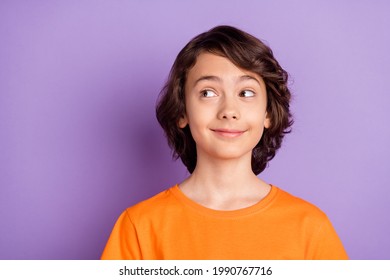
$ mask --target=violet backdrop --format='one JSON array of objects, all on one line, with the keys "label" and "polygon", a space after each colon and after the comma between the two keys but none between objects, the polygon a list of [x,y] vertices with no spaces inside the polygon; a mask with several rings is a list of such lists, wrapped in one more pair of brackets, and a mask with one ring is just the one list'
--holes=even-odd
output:
[{"label": "violet backdrop", "polygon": [[280,63],[291,74],[291,88],[295,97],[291,106],[295,119],[293,133],[287,136],[283,146],[261,178],[313,203],[328,214],[352,259],[390,259],[390,177],[389,173],[390,153],[389,73],[390,59],[390,1],[313,1],[309,0],[281,1],[242,0],[224,1],[199,0],[195,1],[76,0],[72,1],[2,1],[0,8],[0,259],[98,259],[116,219],[125,208],[181,181],[188,175],[180,161],[174,162],[154,113],[156,99],[178,52],[192,37],[217,25],[226,24],[237,26],[262,39],[270,45]]}]

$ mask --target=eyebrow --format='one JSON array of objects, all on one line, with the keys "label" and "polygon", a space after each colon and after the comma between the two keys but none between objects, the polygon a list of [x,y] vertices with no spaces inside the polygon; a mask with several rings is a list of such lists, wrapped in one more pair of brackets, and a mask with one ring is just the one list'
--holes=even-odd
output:
[{"label": "eyebrow", "polygon": [[206,76],[202,76],[195,81],[194,85],[197,85],[199,82],[204,81],[211,81],[222,82],[221,78],[220,78],[216,76],[208,75],[204,75]]},{"label": "eyebrow", "polygon": [[255,77],[254,77],[250,75],[244,75],[242,76],[241,76],[239,80],[243,81],[244,80],[253,80],[259,84],[260,85],[261,85],[260,81]]},{"label": "eyebrow", "polygon": [[[221,83],[222,81],[222,79],[220,77],[211,75],[205,75],[203,76],[202,76],[195,81],[194,86],[198,84],[199,82],[204,81],[215,81]],[[244,76],[240,76],[238,80],[241,81],[249,80],[253,80],[254,81],[260,85],[261,85],[260,81],[256,78],[250,75],[242,75]]]}]

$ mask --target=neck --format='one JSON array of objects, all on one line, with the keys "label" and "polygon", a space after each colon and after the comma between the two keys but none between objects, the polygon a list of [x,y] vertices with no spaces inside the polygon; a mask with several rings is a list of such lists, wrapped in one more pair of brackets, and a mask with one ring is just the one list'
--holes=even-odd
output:
[{"label": "neck", "polygon": [[198,157],[197,165],[192,175],[180,184],[180,188],[188,197],[201,204],[207,207],[217,209],[233,209],[245,207],[255,203],[267,194],[270,189],[268,185],[257,177],[253,172],[251,166],[251,153],[246,156],[239,159],[212,159],[203,157]]},{"label": "neck", "polygon": [[216,190],[220,189],[226,192],[230,192],[239,191],[245,185],[254,180],[258,179],[251,169],[250,160],[241,159],[237,160],[236,159],[228,160],[223,159],[221,160],[212,160],[202,157],[197,163],[197,165],[191,177],[199,186],[204,186],[208,189],[212,189]]}]

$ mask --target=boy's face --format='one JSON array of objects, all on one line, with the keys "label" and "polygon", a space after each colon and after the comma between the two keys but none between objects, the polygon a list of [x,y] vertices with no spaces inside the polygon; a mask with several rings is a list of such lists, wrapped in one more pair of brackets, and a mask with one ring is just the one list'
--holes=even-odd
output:
[{"label": "boy's face", "polygon": [[256,74],[239,68],[226,58],[209,53],[203,53],[198,56],[195,66],[189,71],[185,87],[185,95],[186,115],[179,120],[179,127],[183,128],[189,124],[191,133],[196,143],[198,159],[203,155],[221,159],[229,159],[245,157],[251,158],[251,152],[260,140],[264,129],[270,127],[270,122],[266,112],[267,101],[265,84],[262,78]]}]

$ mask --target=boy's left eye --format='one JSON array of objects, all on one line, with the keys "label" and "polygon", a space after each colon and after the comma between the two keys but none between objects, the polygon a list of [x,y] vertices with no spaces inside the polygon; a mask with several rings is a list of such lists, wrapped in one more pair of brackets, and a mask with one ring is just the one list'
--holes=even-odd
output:
[{"label": "boy's left eye", "polygon": [[256,93],[250,90],[244,90],[240,92],[240,96],[247,97],[253,97],[255,94]]}]

